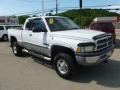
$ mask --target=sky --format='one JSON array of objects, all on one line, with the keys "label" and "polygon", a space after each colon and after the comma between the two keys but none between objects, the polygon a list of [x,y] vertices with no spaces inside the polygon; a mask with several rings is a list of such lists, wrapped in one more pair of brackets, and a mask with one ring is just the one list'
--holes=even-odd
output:
[{"label": "sky", "polygon": [[[41,0],[1,0],[0,5],[0,16],[8,15],[6,16],[13,15],[17,15],[21,13],[23,13],[35,11],[39,11],[43,10],[41,9],[42,7]],[[120,0],[83,0],[83,7],[94,6],[107,5],[111,5],[113,6],[105,7],[106,8],[113,8],[115,7],[120,8]],[[64,7],[79,7],[79,0],[58,0],[58,2],[59,8]],[[44,0],[45,6],[44,4],[46,10],[47,9],[55,8],[55,0]],[[96,7],[91,7],[94,8]],[[118,10],[117,12],[119,12]]]}]

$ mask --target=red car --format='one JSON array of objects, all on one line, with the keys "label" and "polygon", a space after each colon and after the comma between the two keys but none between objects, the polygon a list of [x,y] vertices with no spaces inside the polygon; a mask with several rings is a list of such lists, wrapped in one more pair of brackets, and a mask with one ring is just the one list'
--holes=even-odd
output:
[{"label": "red car", "polygon": [[92,22],[90,25],[89,29],[100,31],[102,31],[108,33],[112,33],[113,35],[114,41],[115,43],[116,36],[115,31],[115,27],[112,22],[104,21],[100,21],[96,22]]}]

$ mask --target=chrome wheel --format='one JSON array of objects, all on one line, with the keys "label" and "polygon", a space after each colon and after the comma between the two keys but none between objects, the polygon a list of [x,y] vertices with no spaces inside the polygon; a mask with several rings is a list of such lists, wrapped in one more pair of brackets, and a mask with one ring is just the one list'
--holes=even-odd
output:
[{"label": "chrome wheel", "polygon": [[12,51],[15,56],[22,56],[22,48],[18,45],[16,41],[12,42],[11,41]]},{"label": "chrome wheel", "polygon": [[3,36],[3,40],[6,41],[8,40],[8,38],[5,34],[5,36]]},{"label": "chrome wheel", "polygon": [[68,73],[69,69],[68,64],[64,61],[66,60],[61,59],[57,61],[57,67],[60,73],[63,74],[63,75]]},{"label": "chrome wheel", "polygon": [[13,53],[16,54],[17,54],[17,47],[15,46],[13,46]]}]

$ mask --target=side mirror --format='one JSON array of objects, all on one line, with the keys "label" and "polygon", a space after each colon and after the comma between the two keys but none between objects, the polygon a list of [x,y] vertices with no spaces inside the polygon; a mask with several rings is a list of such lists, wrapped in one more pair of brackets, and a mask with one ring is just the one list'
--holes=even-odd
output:
[{"label": "side mirror", "polygon": [[32,31],[37,33],[38,32],[47,32],[47,29],[43,29],[39,27],[35,27],[35,29],[34,27]]}]

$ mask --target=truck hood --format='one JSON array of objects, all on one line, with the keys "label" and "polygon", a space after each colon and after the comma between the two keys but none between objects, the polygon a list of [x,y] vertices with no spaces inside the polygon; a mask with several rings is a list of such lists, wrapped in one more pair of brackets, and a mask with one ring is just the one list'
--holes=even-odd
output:
[{"label": "truck hood", "polygon": [[92,39],[93,41],[93,37],[99,35],[104,34],[106,33],[98,31],[90,30],[83,29],[80,29],[76,30],[72,30],[62,31],[52,32],[53,34],[53,36],[58,36],[67,38],[80,39],[81,38],[86,39],[90,39],[91,40]]}]

